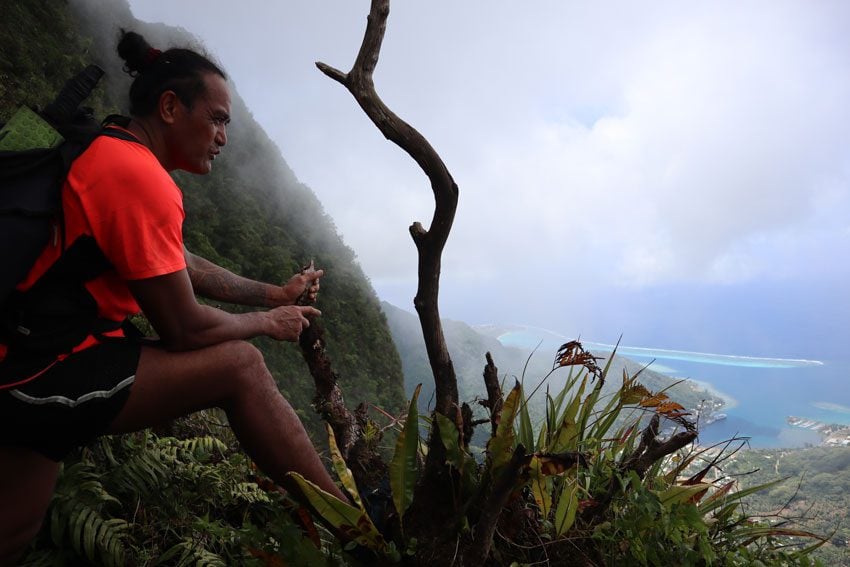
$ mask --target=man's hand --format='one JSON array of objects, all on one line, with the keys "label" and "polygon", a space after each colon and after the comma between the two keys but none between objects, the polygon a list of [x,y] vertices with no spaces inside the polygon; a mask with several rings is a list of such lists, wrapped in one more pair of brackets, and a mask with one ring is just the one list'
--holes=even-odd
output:
[{"label": "man's hand", "polygon": [[320,278],[324,275],[324,270],[316,270],[312,261],[309,265],[293,276],[282,286],[284,301],[281,305],[309,305],[315,303],[320,287]]},{"label": "man's hand", "polygon": [[321,312],[313,307],[307,306],[281,306],[266,312],[269,322],[269,328],[266,334],[272,338],[279,340],[292,341],[297,341],[302,331],[310,325],[310,318],[320,316]]}]

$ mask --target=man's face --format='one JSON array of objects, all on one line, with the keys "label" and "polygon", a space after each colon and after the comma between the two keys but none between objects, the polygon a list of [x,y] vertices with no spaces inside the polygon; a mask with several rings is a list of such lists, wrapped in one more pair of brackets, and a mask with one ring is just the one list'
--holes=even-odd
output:
[{"label": "man's face", "polygon": [[191,108],[183,107],[183,114],[174,132],[175,152],[177,156],[176,168],[193,173],[204,174],[211,172],[212,163],[227,141],[226,127],[230,120],[231,100],[226,81],[220,75],[209,73],[204,76],[207,91],[195,100]]}]

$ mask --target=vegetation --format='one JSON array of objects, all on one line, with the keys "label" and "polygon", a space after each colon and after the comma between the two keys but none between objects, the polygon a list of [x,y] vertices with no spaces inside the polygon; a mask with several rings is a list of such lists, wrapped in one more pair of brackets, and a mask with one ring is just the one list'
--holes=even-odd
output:
[{"label": "vegetation", "polygon": [[[701,565],[808,564],[811,547],[786,547],[792,536],[816,545],[820,541],[807,531],[758,522],[742,508],[742,499],[758,489],[737,490],[734,483],[708,480],[724,457],[691,445],[697,433],[683,405],[640,381],[637,372],[613,373],[610,359],[604,368],[575,341],[561,346],[548,372],[567,372],[562,388],[535,394],[544,400],[542,418],[534,420],[523,384],[515,383],[505,395],[492,358],[484,368],[486,417],[475,421],[468,404],[460,404],[450,358],[435,355],[430,361],[436,380],[437,411],[419,416],[418,387],[401,418],[391,417],[402,403],[400,365],[373,293],[309,190],[296,182],[284,164],[271,158],[273,146],[238,104],[232,142],[257,140],[216,164],[217,175],[209,179],[181,178],[190,219],[185,239],[197,252],[252,277],[283,280],[310,257],[330,271],[322,285],[328,349],[334,356],[344,387],[357,384],[357,396],[388,409],[383,423],[365,419],[361,439],[373,450],[380,449],[386,432],[397,432],[391,459],[372,476],[385,484],[361,484],[363,470],[351,467],[328,428],[331,465],[355,504],[341,503],[293,473],[287,494],[264,479],[245,458],[216,412],[203,412],[161,431],[99,440],[67,460],[44,527],[24,565],[336,565],[340,564],[481,565],[537,564],[580,565]],[[47,54],[79,48],[82,61],[97,44],[77,37],[70,28],[54,29],[52,23],[72,23],[63,1],[15,3],[15,28],[3,28],[4,38],[20,32]],[[303,412],[312,396],[294,350],[260,341],[282,389]],[[17,60],[4,60],[0,73],[28,76],[39,72],[17,68]],[[481,454],[470,445],[474,428],[488,429]],[[420,252],[429,233],[416,225],[412,231]],[[65,73],[37,88],[54,93]],[[99,111],[116,106],[105,93]],[[441,330],[439,319],[422,326],[431,331]],[[39,48],[26,52],[36,67]],[[628,416],[633,413],[649,417],[642,422]],[[455,393],[440,391],[454,381]],[[246,177],[246,170],[266,178]],[[419,301],[422,316],[428,301]]]},{"label": "vegetation", "polygon": [[[566,565],[655,565],[669,563],[684,565],[809,565],[808,555],[822,540],[808,531],[759,523],[742,509],[742,499],[762,487],[739,490],[735,482],[708,481],[726,455],[691,445],[696,433],[680,405],[640,384],[636,378],[624,375],[615,395],[601,395],[610,368],[600,369],[575,341],[562,346],[552,368],[582,366],[580,372],[571,372],[565,388],[555,395],[546,395],[547,418],[533,428],[523,390],[518,382],[502,401],[501,409],[491,413],[493,430],[483,462],[475,459],[469,447],[469,432],[459,429],[452,418],[434,412],[451,474],[451,523],[439,528],[440,537],[428,547],[405,537],[407,514],[422,456],[418,429],[410,424],[418,418],[415,394],[392,461],[390,478],[394,508],[387,517],[377,518],[386,528],[379,534],[363,506],[352,507],[301,481],[309,505],[342,539],[351,539],[373,551],[373,561],[471,565],[547,564]],[[653,416],[644,430],[632,424],[614,428],[621,414],[635,408]],[[339,457],[334,457],[344,485],[351,488],[354,481]],[[788,550],[790,537],[806,539],[811,547]],[[659,434],[662,419],[677,427],[669,436]]]},{"label": "vegetation", "polygon": [[[321,565],[333,554],[329,546],[323,554],[305,534],[294,509],[271,483],[258,478],[250,463],[236,447],[226,428],[212,413],[203,413],[181,423],[181,439],[147,433],[100,439],[64,465],[45,527],[22,565],[38,566],[91,564],[121,567],[128,565],[263,565],[267,555],[302,565]],[[320,533],[306,520],[313,534]]]},{"label": "vegetation", "polygon": [[[468,438],[447,416],[419,417],[415,393],[402,424],[390,465],[390,494],[362,496],[330,433],[334,469],[356,504],[346,505],[294,474],[290,494],[301,495],[296,502],[257,473],[236,448],[229,431],[213,412],[202,413],[180,423],[174,437],[148,433],[99,440],[66,465],[46,525],[24,565],[67,565],[84,560],[103,565],[272,565],[449,564],[454,558],[459,565],[555,564],[560,565],[653,565],[672,562],[681,565],[806,565],[815,536],[803,529],[757,521],[743,503],[760,489],[739,487],[720,472],[730,473],[722,453],[689,445],[694,433],[679,405],[624,375],[615,396],[601,396],[603,382],[616,379],[583,355],[580,345],[573,344],[557,353],[554,368],[579,366],[557,396],[546,395],[547,419],[533,427],[522,388],[518,383],[502,399],[502,408],[491,415],[494,432],[488,443],[486,457],[476,459],[469,449]],[[409,536],[404,512],[410,508],[423,456],[419,424],[432,427],[437,420],[452,478],[451,508],[455,521],[440,530],[445,540],[427,547]],[[648,427],[613,427],[620,412],[637,409],[653,416]],[[677,427],[672,436],[658,436],[662,419]],[[492,525],[490,537],[480,533],[481,525]],[[306,508],[323,524],[314,524]]]},{"label": "vegetation", "polygon": [[[58,91],[70,69],[82,69],[91,62],[85,59],[91,42],[77,33],[73,18],[61,2],[46,2],[26,1],[22,2],[4,2],[0,8],[0,29],[2,33],[2,49],[0,53],[0,123],[4,123],[22,102],[43,108]],[[88,104],[103,105],[102,91],[95,94]]]},{"label": "vegetation", "polygon": [[722,467],[724,476],[737,479],[744,488],[775,482],[769,489],[753,493],[746,499],[747,513],[762,517],[773,524],[799,527],[829,536],[829,541],[812,554],[829,566],[850,566],[850,453],[850,448],[834,447],[815,447],[798,450],[765,449],[740,451]]}]

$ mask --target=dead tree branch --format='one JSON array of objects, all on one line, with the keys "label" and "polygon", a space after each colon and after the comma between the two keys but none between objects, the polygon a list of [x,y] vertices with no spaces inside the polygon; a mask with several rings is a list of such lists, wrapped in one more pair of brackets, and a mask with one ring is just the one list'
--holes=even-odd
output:
[{"label": "dead tree branch", "polygon": [[311,326],[305,329],[299,338],[299,342],[303,356],[313,377],[316,389],[316,394],[313,401],[315,409],[332,428],[343,457],[347,458],[351,449],[358,438],[362,436],[355,417],[345,406],[343,396],[338,384],[338,375],[333,369],[325,349],[324,332],[320,324],[315,320]]},{"label": "dead tree branch", "polygon": [[445,415],[451,415],[458,402],[456,375],[446,345],[438,309],[438,298],[441,255],[453,222],[458,198],[458,188],[448,170],[437,153],[420,133],[393,113],[376,94],[372,75],[377,64],[389,13],[389,0],[372,0],[363,41],[352,69],[346,74],[319,61],[316,66],[329,77],[339,82],[349,90],[363,110],[385,137],[398,145],[416,161],[428,177],[435,197],[435,212],[429,229],[425,230],[419,222],[414,222],[409,229],[419,254],[418,278],[419,282],[414,304],[420,319],[430,364],[434,375],[436,391],[435,410]]},{"label": "dead tree branch", "polygon": [[[410,233],[418,251],[418,286],[414,302],[419,317],[427,352],[435,383],[435,411],[447,416],[455,416],[459,431],[465,431],[459,400],[456,375],[446,344],[439,313],[438,302],[441,255],[453,222],[458,200],[458,187],[439,155],[420,133],[393,113],[376,94],[372,75],[377,64],[389,13],[389,0],[372,0],[365,33],[360,50],[351,70],[347,74],[320,62],[315,63],[321,71],[347,88],[363,110],[385,137],[399,146],[414,159],[429,179],[435,200],[435,209],[431,224],[427,231],[419,221],[411,224]],[[414,533],[419,528],[421,537],[451,518],[453,506],[445,498],[450,493],[451,475],[446,466],[444,447],[435,421],[432,427],[425,465],[406,522]]]},{"label": "dead tree branch", "polygon": [[481,404],[488,408],[490,412],[490,416],[492,436],[496,435],[497,428],[501,417],[501,412],[503,404],[503,397],[498,377],[498,369],[495,365],[490,352],[486,352],[486,359],[487,363],[484,369],[483,375],[488,397],[487,401],[482,401]]},{"label": "dead tree branch", "polygon": [[[313,402],[314,408],[331,427],[343,458],[347,459],[353,447],[363,436],[363,428],[358,420],[345,405],[343,396],[338,384],[338,377],[325,350],[324,329],[319,320],[314,320],[309,327],[305,328],[299,337],[299,345],[315,384],[316,392]],[[307,288],[295,302],[299,305],[308,305],[313,304]],[[316,272],[312,261],[301,269],[301,274]]]}]

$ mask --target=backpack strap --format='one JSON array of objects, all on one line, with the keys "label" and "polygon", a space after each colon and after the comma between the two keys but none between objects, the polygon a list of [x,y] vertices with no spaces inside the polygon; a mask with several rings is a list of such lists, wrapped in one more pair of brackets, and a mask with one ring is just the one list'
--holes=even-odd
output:
[{"label": "backpack strap", "polygon": [[134,135],[127,131],[131,121],[130,117],[117,114],[110,114],[101,123],[101,128],[98,134],[122,140],[141,144],[141,141]]},{"label": "backpack strap", "polygon": [[130,133],[124,130],[108,127],[106,127],[102,130],[101,135],[126,141],[135,143],[142,144],[142,143],[137,137]]}]

